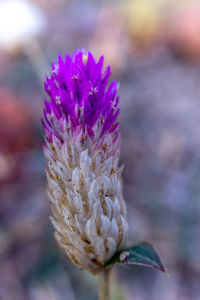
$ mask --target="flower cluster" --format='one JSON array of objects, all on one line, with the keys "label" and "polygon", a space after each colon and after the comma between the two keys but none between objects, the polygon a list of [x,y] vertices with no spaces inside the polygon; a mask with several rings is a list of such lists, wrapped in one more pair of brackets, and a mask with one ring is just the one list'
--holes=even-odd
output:
[{"label": "flower cluster", "polygon": [[51,76],[46,78],[45,88],[50,100],[45,102],[43,125],[45,134],[45,144],[43,148],[47,163],[46,171],[48,182],[48,189],[53,215],[52,220],[56,233],[56,238],[74,264],[95,274],[103,270],[105,263],[126,243],[128,232],[128,226],[126,220],[126,209],[122,194],[121,170],[118,166],[119,154],[119,123],[117,119],[119,113],[117,91],[117,81],[108,84],[110,73],[110,67],[103,68],[103,57],[96,61],[91,53],[77,50],[71,57],[66,55],[64,61],[59,55],[57,64],[53,63]]}]

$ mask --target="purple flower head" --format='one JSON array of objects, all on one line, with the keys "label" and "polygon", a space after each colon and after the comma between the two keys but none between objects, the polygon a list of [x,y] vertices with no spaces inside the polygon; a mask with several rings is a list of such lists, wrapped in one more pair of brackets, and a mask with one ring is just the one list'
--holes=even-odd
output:
[{"label": "purple flower head", "polygon": [[59,54],[57,64],[53,63],[51,76],[46,78],[45,89],[49,97],[50,101],[45,101],[44,116],[43,125],[47,142],[51,144],[54,138],[59,140],[61,144],[67,142],[67,137],[71,137],[72,141],[81,143],[81,145],[95,149],[103,148],[105,152],[108,146],[105,142],[106,139],[112,146],[112,154],[118,149],[119,141],[118,122],[116,122],[119,112],[117,90],[117,82],[115,81],[108,84],[110,73],[110,65],[104,69],[103,64],[104,60],[103,55],[97,62],[89,51],[87,54],[85,51],[77,50],[70,56],[66,55],[64,61]]},{"label": "purple flower head", "polygon": [[46,160],[46,170],[48,185],[48,192],[54,217],[50,219],[55,229],[55,236],[60,246],[64,248],[71,261],[80,268],[86,269],[95,274],[102,272],[106,263],[126,242],[128,235],[128,226],[126,220],[126,207],[123,199],[121,173],[123,169],[118,167],[119,155],[119,124],[116,120],[119,113],[117,91],[117,83],[114,81],[108,84],[110,73],[110,67],[103,68],[103,56],[96,62],[91,53],[77,50],[70,58],[67,54],[64,61],[59,55],[57,64],[53,64],[51,77],[46,79],[45,88],[50,100],[45,102],[43,125],[44,127],[46,144],[43,148]]}]

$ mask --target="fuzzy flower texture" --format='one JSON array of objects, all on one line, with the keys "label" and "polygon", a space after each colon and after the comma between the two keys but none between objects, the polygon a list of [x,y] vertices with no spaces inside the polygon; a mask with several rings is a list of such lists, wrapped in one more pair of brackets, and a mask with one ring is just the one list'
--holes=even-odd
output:
[{"label": "fuzzy flower texture", "polygon": [[119,122],[116,121],[119,113],[116,80],[108,84],[110,73],[110,67],[103,68],[103,57],[96,61],[91,53],[77,50],[71,57],[67,55],[64,60],[59,55],[57,64],[53,63],[51,76],[46,78],[45,88],[50,100],[45,102],[43,126],[45,134],[45,140],[44,151],[47,163],[46,171],[48,182],[48,189],[53,215],[51,219],[55,229],[55,235],[58,242],[65,250],[68,256],[75,265],[96,274],[102,271],[106,262],[126,243],[128,232],[128,226],[126,220],[126,209],[122,194],[121,170],[118,166],[119,154]]}]

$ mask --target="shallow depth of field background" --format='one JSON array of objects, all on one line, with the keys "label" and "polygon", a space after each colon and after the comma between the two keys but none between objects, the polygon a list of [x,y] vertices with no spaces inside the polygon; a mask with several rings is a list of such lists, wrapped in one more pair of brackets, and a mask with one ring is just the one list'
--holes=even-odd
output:
[{"label": "shallow depth of field background", "polygon": [[93,300],[97,299],[95,277],[74,267],[63,252],[57,246],[53,237],[53,230],[49,220],[50,210],[45,188],[44,157],[40,146],[43,141],[43,136],[40,120],[42,115],[44,94],[43,81],[58,53],[71,53],[77,48],[84,48],[93,51],[97,58],[104,53],[106,62],[112,66],[112,79],[120,80],[121,134],[121,164],[126,164],[123,175],[124,185],[124,195],[127,203],[132,245],[146,240],[155,246],[168,270],[170,277],[149,268],[131,266],[127,268],[115,267],[112,274],[112,300],[200,300],[200,2],[193,0],[134,0],[130,1],[66,0],[0,0],[0,299],[5,300]]}]

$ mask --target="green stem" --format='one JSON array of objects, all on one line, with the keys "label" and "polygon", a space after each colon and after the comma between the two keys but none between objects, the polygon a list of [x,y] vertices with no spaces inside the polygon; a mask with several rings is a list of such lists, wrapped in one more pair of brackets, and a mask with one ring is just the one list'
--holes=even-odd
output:
[{"label": "green stem", "polygon": [[109,282],[110,272],[110,268],[105,270],[103,271],[105,272],[100,273],[97,278],[98,290],[98,292],[99,300],[108,300],[110,299]]}]

